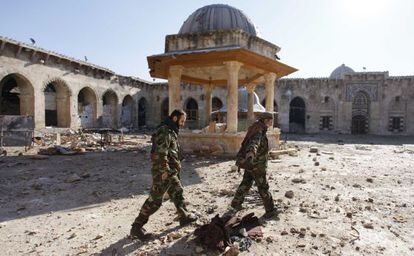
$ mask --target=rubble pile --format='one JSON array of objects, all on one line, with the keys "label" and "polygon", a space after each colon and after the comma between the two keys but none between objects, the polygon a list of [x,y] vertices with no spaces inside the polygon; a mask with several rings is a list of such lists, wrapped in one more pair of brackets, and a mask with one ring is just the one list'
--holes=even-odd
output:
[{"label": "rubble pile", "polygon": [[[68,155],[81,154],[87,152],[101,152],[123,150],[131,150],[136,149],[137,145],[136,138],[147,139],[147,135],[125,135],[121,129],[121,133],[108,132],[109,130],[102,131],[101,133],[93,132],[84,132],[80,130],[78,131],[70,130],[64,133],[45,133],[35,137],[33,139],[34,144],[40,147],[38,153],[42,155]],[[148,140],[150,139],[148,135]]]}]

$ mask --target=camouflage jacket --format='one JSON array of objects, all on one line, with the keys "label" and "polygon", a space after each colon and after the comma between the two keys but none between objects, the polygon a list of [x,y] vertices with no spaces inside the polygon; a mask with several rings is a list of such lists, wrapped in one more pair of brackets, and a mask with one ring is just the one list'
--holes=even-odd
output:
[{"label": "camouflage jacket", "polygon": [[266,132],[261,132],[263,133],[258,133],[253,136],[248,143],[246,152],[250,152],[251,151],[256,153],[254,158],[253,161],[253,166],[258,166],[267,167],[268,156],[269,148],[268,143],[268,139],[266,135]]},{"label": "camouflage jacket", "polygon": [[[248,152],[254,152],[255,156],[251,164],[253,168],[261,167],[266,169],[267,165],[269,148],[268,143],[268,139],[266,135],[266,130],[256,132],[250,136],[247,140],[243,142],[241,147],[237,155],[236,165],[237,165],[241,168],[250,169],[249,167],[245,168],[245,157]],[[240,166],[239,163],[243,163]]]},{"label": "camouflage jacket", "polygon": [[168,121],[166,121],[158,127],[157,131],[153,134],[151,140],[152,140],[151,161],[152,159],[153,168],[158,169],[159,172],[163,172],[176,173],[180,171],[181,167],[182,153],[181,148],[178,141],[178,133],[169,125]]}]

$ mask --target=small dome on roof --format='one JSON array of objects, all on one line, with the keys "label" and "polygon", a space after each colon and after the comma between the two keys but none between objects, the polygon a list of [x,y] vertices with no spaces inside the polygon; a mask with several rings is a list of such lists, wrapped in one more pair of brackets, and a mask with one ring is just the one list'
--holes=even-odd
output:
[{"label": "small dome on roof", "polygon": [[218,30],[223,30],[240,29],[252,35],[257,36],[257,33],[254,25],[250,19],[240,10],[231,6],[222,4],[211,4],[198,9],[189,16],[180,29],[179,34],[192,33],[200,33]]},{"label": "small dome on roof", "polygon": [[341,79],[346,74],[355,73],[355,71],[351,68],[347,66],[344,64],[341,65],[335,69],[333,71],[329,77],[331,79]]}]

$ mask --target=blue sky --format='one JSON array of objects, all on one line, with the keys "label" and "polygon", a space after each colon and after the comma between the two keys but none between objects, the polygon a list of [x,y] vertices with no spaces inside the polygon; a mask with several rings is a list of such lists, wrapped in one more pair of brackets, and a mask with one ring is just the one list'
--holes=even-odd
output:
[{"label": "blue sky", "polygon": [[90,62],[106,67],[120,74],[136,76],[151,81],[148,71],[146,56],[163,52],[165,35],[177,33],[185,19],[196,9],[212,3],[226,3],[244,11],[259,29],[261,37],[281,47],[280,57],[283,62],[299,69],[292,77],[326,77],[336,67],[343,63],[360,72],[365,66],[368,71],[389,71],[391,75],[414,75],[414,0],[290,0],[222,1],[194,0],[190,1],[178,0],[173,1],[103,0],[66,1],[56,0],[0,0],[2,13],[0,21],[0,35],[29,43],[29,38],[34,37],[37,46],[80,59],[87,55]]}]

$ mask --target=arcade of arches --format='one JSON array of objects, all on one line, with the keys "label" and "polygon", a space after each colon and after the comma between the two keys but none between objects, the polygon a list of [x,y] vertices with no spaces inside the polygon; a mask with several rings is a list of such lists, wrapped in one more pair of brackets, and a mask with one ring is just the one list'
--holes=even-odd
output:
[{"label": "arcade of arches", "polygon": [[[105,68],[78,62],[39,48],[0,37],[4,47],[0,57],[0,115],[21,115],[34,117],[35,129],[41,129],[47,126],[78,129],[85,128],[156,127],[164,117],[168,116],[169,100],[169,89],[167,83],[153,83],[116,74]],[[393,135],[414,135],[414,76],[390,76],[388,72],[354,72],[348,68],[338,73],[337,69],[344,69],[342,65],[333,71],[334,77],[316,78],[300,78],[278,79],[274,86],[274,108],[278,115],[275,124],[284,132],[364,134]],[[223,107],[228,99],[226,89],[216,85],[208,98],[205,88],[188,83],[182,84],[180,97],[175,97],[178,106],[187,110],[192,128],[197,129],[205,127],[208,123],[207,108],[214,112]],[[258,85],[255,90],[265,106],[266,89]],[[41,60],[49,54],[52,61]],[[79,69],[73,70],[75,63],[79,64]],[[211,99],[211,105],[206,104],[207,98]],[[46,61],[43,65],[34,64]],[[57,60],[61,63],[58,67]]]}]

